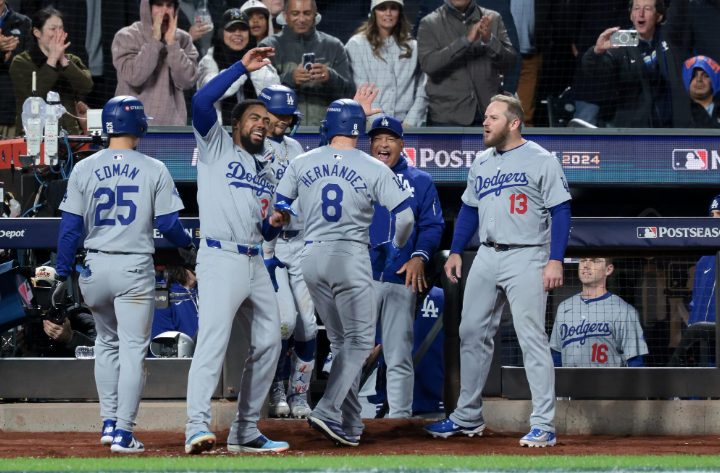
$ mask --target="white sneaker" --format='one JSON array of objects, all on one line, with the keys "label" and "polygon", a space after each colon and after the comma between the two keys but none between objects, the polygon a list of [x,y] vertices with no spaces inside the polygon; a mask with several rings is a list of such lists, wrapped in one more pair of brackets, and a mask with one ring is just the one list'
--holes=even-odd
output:
[{"label": "white sneaker", "polygon": [[290,408],[286,400],[285,389],[284,385],[282,381],[278,381],[273,383],[271,387],[269,405],[269,417],[287,417],[290,413]]}]

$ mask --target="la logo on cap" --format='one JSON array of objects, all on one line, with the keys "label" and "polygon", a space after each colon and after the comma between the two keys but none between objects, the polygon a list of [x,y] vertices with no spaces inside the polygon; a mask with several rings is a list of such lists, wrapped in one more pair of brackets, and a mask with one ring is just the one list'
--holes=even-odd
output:
[{"label": "la logo on cap", "polygon": [[384,126],[385,127],[389,125],[389,123],[387,119],[388,118],[383,118],[381,122],[381,126]]},{"label": "la logo on cap", "polygon": [[290,93],[286,93],[287,100],[287,104],[290,105],[294,105],[294,101]]}]

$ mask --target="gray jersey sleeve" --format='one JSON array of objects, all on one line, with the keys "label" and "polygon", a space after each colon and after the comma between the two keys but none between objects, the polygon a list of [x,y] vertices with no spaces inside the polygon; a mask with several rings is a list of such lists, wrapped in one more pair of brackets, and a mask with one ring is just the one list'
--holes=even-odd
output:
[{"label": "gray jersey sleeve", "polygon": [[80,175],[84,166],[80,166],[84,163],[80,162],[75,168],[71,174],[63,200],[60,206],[60,210],[80,216],[85,215],[85,207],[83,195],[83,192],[79,183]]},{"label": "gray jersey sleeve", "polygon": [[562,322],[564,316],[564,312],[566,305],[566,301],[559,304],[551,335],[549,342],[550,348],[555,351],[562,352],[562,346],[559,331],[559,327]]},{"label": "gray jersey sleeve", "polygon": [[477,197],[477,194],[474,188],[476,177],[476,162],[481,160],[481,157],[477,157],[471,166],[468,174],[467,181],[467,185],[465,190],[462,196],[462,200],[466,205],[477,208],[479,205],[479,201]]},{"label": "gray jersey sleeve", "polygon": [[165,165],[161,163],[159,173],[156,193],[155,194],[155,217],[169,214],[184,209],[184,206],[176,187],[168,170]]},{"label": "gray jersey sleeve", "polygon": [[198,148],[198,159],[206,164],[211,164],[222,158],[224,153],[228,150],[233,149],[234,144],[231,137],[222,127],[219,122],[216,122],[205,137],[201,136],[197,129],[193,128]]},{"label": "gray jersey sleeve", "polygon": [[396,207],[402,203],[409,197],[409,193],[404,189],[402,183],[392,171],[391,169],[384,165],[377,167],[379,174],[378,178],[375,182],[373,199],[391,211]]},{"label": "gray jersey sleeve", "polygon": [[557,159],[554,158],[545,160],[540,169],[540,180],[539,185],[542,197],[546,208],[551,208],[564,202],[571,200],[568,184],[560,163]]},{"label": "gray jersey sleeve", "polygon": [[297,199],[298,196],[297,173],[298,160],[293,160],[286,168],[281,181],[277,189],[277,193],[282,195],[291,199]]},{"label": "gray jersey sleeve", "polygon": [[639,320],[638,312],[630,304],[626,304],[616,316],[615,325],[619,347],[622,349],[622,356],[625,366],[630,359],[638,356],[648,354],[648,348],[644,336],[643,330]]}]

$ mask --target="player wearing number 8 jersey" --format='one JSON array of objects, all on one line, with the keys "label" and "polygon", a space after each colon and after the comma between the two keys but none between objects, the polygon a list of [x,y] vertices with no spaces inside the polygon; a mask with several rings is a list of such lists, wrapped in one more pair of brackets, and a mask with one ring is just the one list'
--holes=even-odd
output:
[{"label": "player wearing number 8 jersey", "polygon": [[562,265],[570,228],[570,194],[561,166],[555,157],[538,145],[521,137],[523,111],[520,102],[513,98],[499,95],[492,98],[484,116],[484,144],[488,149],[477,157],[470,169],[451,249],[451,254],[444,269],[450,281],[457,282],[462,270],[461,254],[478,228],[481,245],[470,269],[465,289],[460,329],[461,347],[461,389],[457,407],[448,420],[427,426],[426,430],[433,435],[445,437],[459,433],[480,436],[484,428],[482,392],[491,364],[493,352],[493,338],[498,328],[505,303],[509,302],[514,324],[523,354],[523,360],[532,395],[533,412],[530,419],[531,431],[519,442],[524,446],[555,446],[555,429],[553,423],[555,408],[554,369],[545,328],[545,309],[548,291],[562,284]]},{"label": "player wearing number 8 jersey", "polygon": [[556,366],[575,367],[599,367],[644,366],[643,356],[649,352],[636,309],[621,298],[607,291],[606,279],[613,272],[614,266],[609,258],[596,257],[580,259],[578,269],[579,277],[583,285],[583,291],[559,304],[550,341]]},{"label": "player wearing number 8 jersey", "polygon": [[305,247],[302,254],[301,267],[310,294],[327,331],[334,355],[333,366],[324,395],[309,418],[309,424],[337,444],[357,446],[364,426],[361,417],[361,406],[358,399],[359,374],[365,360],[373,348],[377,315],[369,250],[369,230],[376,202],[393,212],[396,219],[396,231],[393,242],[386,242],[380,251],[382,257],[372,264],[384,270],[395,261],[412,232],[414,217],[407,201],[409,194],[400,184],[391,170],[385,165],[355,148],[358,137],[365,134],[366,114],[360,104],[352,100],[343,99],[331,103],[320,131],[323,140],[330,140],[330,144],[301,155],[291,162],[278,188],[278,199],[288,202],[298,199],[305,218]]},{"label": "player wearing number 8 jersey", "polygon": [[70,176],[66,193],[60,208],[63,212],[58,245],[57,273],[60,281],[53,295],[53,305],[63,305],[66,279],[73,271],[75,254],[84,228],[86,235],[84,245],[88,252],[79,280],[80,289],[96,323],[97,337],[95,345],[95,379],[100,401],[100,413],[104,422],[101,444],[111,444],[111,451],[118,453],[136,453],[144,451],[144,445],[132,436],[145,377],[144,361],[150,341],[154,301],[155,274],[152,255],[154,251],[153,220],[157,221],[158,229],[176,246],[187,247],[193,244],[178,221],[178,211],[184,207],[165,164],[135,151],[139,140],[147,132],[147,120],[142,103],[134,97],[120,96],[110,100],[102,111],[103,130],[110,136],[109,148],[98,152],[78,163]]}]

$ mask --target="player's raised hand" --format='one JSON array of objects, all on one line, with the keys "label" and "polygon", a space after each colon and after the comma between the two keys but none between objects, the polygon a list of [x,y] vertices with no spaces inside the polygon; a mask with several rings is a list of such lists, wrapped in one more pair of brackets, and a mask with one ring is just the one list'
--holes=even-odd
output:
[{"label": "player's raised hand", "polygon": [[258,70],[266,65],[270,64],[271,62],[269,58],[275,55],[274,48],[270,47],[261,47],[257,48],[254,48],[247,52],[241,60],[247,71],[252,72]]},{"label": "player's raised hand", "polygon": [[276,227],[280,227],[289,223],[290,221],[290,215],[287,211],[283,211],[275,209],[273,214],[268,218],[268,222],[271,226]]},{"label": "player's raised hand", "polygon": [[367,81],[364,85],[359,86],[353,100],[357,102],[362,106],[365,113],[368,117],[374,114],[382,113],[382,109],[372,109],[372,103],[379,93],[379,89],[375,88],[375,83],[369,84]]},{"label": "player's raised hand", "polygon": [[423,293],[423,285],[425,289],[428,287],[425,278],[424,270],[425,264],[424,260],[420,257],[416,256],[407,261],[395,274],[399,274],[406,273],[405,288],[411,286],[413,294],[416,290]]},{"label": "player's raised hand", "polygon": [[450,281],[454,283],[458,283],[461,276],[462,263],[462,259],[460,255],[456,253],[451,253],[444,267],[446,275]]},{"label": "player's raised hand", "polygon": [[543,270],[543,283],[545,291],[549,291],[555,288],[561,287],[563,284],[563,269],[562,262],[558,260],[549,260]]}]

